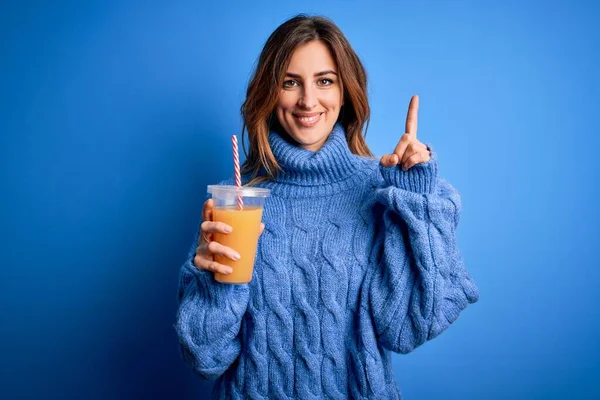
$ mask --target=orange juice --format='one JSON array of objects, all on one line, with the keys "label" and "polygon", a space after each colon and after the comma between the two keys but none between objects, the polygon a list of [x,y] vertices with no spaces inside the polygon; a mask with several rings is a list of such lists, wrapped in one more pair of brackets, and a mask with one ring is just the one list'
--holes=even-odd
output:
[{"label": "orange juice", "polygon": [[238,261],[231,260],[230,258],[215,254],[214,259],[218,263],[229,266],[233,269],[232,273],[228,275],[215,272],[214,276],[217,281],[225,283],[246,283],[251,281],[253,270],[263,208],[256,206],[246,206],[242,210],[238,210],[236,206],[213,207],[213,220],[223,222],[233,228],[232,233],[228,234],[214,233],[214,240],[223,245],[231,248],[239,253],[241,257]]}]

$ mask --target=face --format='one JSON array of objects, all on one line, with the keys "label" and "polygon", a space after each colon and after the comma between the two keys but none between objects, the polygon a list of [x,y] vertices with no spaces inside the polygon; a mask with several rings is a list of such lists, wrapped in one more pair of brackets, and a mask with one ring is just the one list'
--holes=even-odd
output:
[{"label": "face", "polygon": [[338,118],[343,103],[341,82],[338,76],[337,66],[327,46],[322,41],[312,41],[296,48],[292,55],[283,84],[280,89],[278,101],[276,107],[276,114],[281,125],[285,130],[302,148],[313,151],[319,150],[326,141]]}]

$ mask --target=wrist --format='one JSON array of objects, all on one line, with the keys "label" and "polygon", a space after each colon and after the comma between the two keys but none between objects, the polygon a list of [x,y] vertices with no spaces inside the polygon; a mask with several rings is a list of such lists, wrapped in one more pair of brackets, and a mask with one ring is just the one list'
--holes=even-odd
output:
[{"label": "wrist", "polygon": [[384,180],[388,185],[412,192],[425,194],[434,192],[436,188],[438,165],[436,153],[428,146],[430,153],[430,160],[426,162],[417,164],[405,171],[402,170],[401,164],[390,167],[386,167],[380,164],[380,170]]}]

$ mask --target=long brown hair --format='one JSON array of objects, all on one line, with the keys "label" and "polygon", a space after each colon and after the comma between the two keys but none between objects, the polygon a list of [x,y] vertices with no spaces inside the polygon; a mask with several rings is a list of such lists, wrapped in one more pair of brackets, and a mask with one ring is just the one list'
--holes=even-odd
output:
[{"label": "long brown hair", "polygon": [[[249,185],[262,181],[275,179],[280,168],[271,150],[268,139],[269,130],[280,126],[274,111],[289,62],[294,51],[299,45],[315,40],[319,40],[326,44],[336,62],[343,89],[344,104],[341,109],[338,122],[344,127],[349,148],[352,153],[361,156],[373,156],[364,139],[363,128],[366,135],[370,113],[367,92],[367,78],[364,66],[339,28],[330,20],[324,17],[299,14],[280,25],[268,38],[260,55],[256,69],[247,89],[246,98],[241,108],[241,112],[244,123],[242,131],[242,142],[246,160],[242,166],[242,174],[251,174]],[[246,130],[249,141],[249,154],[246,150],[244,135]]]}]

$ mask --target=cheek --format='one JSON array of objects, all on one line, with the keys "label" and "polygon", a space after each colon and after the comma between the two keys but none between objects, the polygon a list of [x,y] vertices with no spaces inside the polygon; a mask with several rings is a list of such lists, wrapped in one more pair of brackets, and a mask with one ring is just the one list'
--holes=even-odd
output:
[{"label": "cheek", "polygon": [[292,109],[293,105],[290,100],[290,96],[285,96],[290,93],[282,92],[279,97],[275,109],[277,118],[281,126],[286,127],[287,125],[286,116],[291,108]]},{"label": "cheek", "polygon": [[279,96],[278,102],[277,103],[277,107],[279,111],[281,111],[289,109],[293,109],[296,103],[296,101],[295,96],[291,93],[286,91],[282,91]]},{"label": "cheek", "polygon": [[340,108],[342,100],[340,91],[336,90],[332,90],[327,92],[325,96],[322,98],[321,103],[326,107],[331,110],[335,110]]}]

